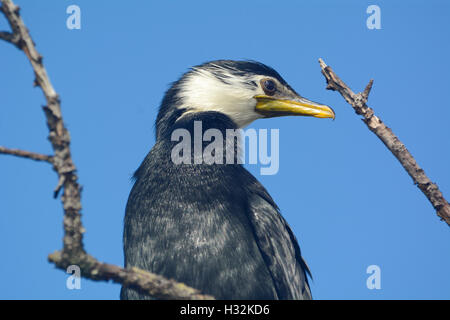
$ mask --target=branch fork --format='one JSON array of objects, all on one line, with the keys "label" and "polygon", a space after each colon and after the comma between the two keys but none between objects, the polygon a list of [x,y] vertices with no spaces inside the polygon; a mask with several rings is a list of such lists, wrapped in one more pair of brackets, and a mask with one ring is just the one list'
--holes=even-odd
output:
[{"label": "branch fork", "polygon": [[450,226],[450,205],[441,192],[436,184],[431,181],[405,146],[393,132],[393,131],[382,122],[380,118],[376,116],[372,108],[366,105],[374,80],[370,80],[364,91],[356,94],[346,85],[322,59],[319,59],[320,66],[327,83],[326,89],[336,91],[338,91],[353,108],[357,114],[363,116],[363,121],[367,126],[385,145],[393,154],[411,177],[415,185],[422,191],[434,208],[438,216]]}]

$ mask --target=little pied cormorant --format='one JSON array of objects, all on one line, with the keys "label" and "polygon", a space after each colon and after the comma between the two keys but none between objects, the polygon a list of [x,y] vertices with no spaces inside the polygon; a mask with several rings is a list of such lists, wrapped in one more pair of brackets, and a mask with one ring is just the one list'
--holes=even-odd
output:
[{"label": "little pied cormorant", "polygon": [[[263,186],[240,164],[184,164],[175,164],[171,159],[171,150],[177,142],[172,141],[171,134],[175,129],[184,128],[193,135],[195,121],[202,121],[203,132],[213,127],[225,134],[226,129],[243,128],[256,119],[289,115],[313,116],[320,118],[334,118],[334,111],[327,106],[310,101],[297,94],[274,69],[257,62],[220,60],[206,63],[192,68],[170,87],[163,98],[156,121],[156,142],[134,175],[135,182],[128,199],[124,224],[124,254],[126,267],[137,267],[186,284],[218,299],[311,299],[307,276],[309,271],[302,257],[296,238],[271,197]],[[122,288],[121,299],[147,299],[151,298],[132,289]]]}]

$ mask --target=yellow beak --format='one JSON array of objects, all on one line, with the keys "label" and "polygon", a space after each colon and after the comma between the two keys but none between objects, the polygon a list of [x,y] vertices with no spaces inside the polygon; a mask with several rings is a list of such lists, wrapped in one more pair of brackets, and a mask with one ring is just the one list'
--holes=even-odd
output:
[{"label": "yellow beak", "polygon": [[286,99],[281,99],[264,95],[257,95],[253,97],[257,100],[255,110],[266,117],[272,117],[293,115],[300,116],[310,116],[320,118],[335,118],[335,112],[328,106],[316,103],[301,97],[292,100]]}]

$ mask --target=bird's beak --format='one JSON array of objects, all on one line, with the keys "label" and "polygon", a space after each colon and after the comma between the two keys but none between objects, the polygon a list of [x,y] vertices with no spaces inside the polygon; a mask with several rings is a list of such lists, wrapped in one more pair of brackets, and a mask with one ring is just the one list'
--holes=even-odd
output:
[{"label": "bird's beak", "polygon": [[335,112],[328,106],[313,102],[302,97],[298,97],[293,99],[282,99],[265,95],[257,95],[253,97],[257,100],[255,110],[266,117],[273,117],[293,115],[302,116],[311,116],[319,118],[335,118]]}]

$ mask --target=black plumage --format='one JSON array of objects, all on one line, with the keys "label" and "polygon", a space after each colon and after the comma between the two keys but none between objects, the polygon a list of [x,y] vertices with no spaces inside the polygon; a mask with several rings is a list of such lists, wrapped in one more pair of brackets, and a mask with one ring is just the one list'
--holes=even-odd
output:
[{"label": "black plumage", "polygon": [[[171,133],[178,128],[184,128],[194,135],[194,121],[202,121],[203,132],[210,128],[219,129],[225,137],[225,129],[236,129],[236,125],[227,115],[217,112],[195,112],[183,114],[185,109],[176,107],[181,104],[178,95],[184,76],[167,91],[162,102],[156,123],[157,138],[155,144],[134,175],[135,182],[127,202],[124,231],[124,250],[126,267],[134,266],[184,283],[219,299],[311,299],[307,276],[308,270],[302,258],[297,241],[290,228],[279,212],[278,208],[264,187],[241,164],[174,164],[171,159],[171,150],[177,142],[171,141]],[[262,74],[282,78],[272,69],[257,63],[247,62],[243,65],[236,65],[228,61],[236,72]],[[121,299],[145,299],[149,297],[127,288],[122,288]]]}]

